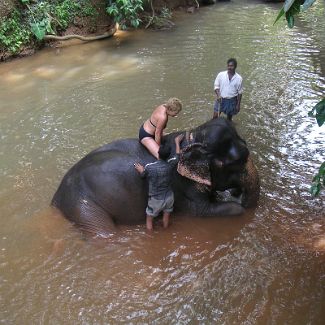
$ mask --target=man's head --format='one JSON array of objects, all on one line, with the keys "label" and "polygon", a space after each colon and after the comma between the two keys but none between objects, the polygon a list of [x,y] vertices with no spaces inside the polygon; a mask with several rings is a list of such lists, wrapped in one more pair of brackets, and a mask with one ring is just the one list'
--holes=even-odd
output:
[{"label": "man's head", "polygon": [[228,72],[233,73],[234,73],[237,67],[237,60],[235,58],[231,58],[227,60],[227,68]]},{"label": "man's head", "polygon": [[171,153],[171,150],[170,145],[165,142],[162,142],[162,143],[159,148],[158,155],[159,153],[159,159],[163,160],[167,160],[169,157]]},{"label": "man's head", "polygon": [[172,116],[176,116],[182,109],[182,102],[177,98],[169,98],[167,102],[166,101],[165,106],[167,109],[167,114]]}]

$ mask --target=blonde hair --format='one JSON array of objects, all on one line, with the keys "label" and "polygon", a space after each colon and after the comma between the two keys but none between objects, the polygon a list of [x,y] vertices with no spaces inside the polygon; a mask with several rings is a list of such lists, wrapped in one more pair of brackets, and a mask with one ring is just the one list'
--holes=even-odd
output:
[{"label": "blonde hair", "polygon": [[178,113],[182,110],[182,102],[177,98],[169,98],[165,105],[168,111],[179,114]]}]

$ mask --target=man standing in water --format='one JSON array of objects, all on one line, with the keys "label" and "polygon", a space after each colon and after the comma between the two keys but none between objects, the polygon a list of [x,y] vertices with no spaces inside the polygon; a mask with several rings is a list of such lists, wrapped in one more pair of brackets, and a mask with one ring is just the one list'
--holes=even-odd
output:
[{"label": "man standing in water", "polygon": [[240,110],[240,106],[242,95],[242,77],[235,71],[237,67],[237,62],[235,58],[230,58],[227,62],[227,70],[219,73],[216,78],[214,84],[214,90],[216,94],[216,100],[214,106],[214,113],[213,118],[218,118],[222,112],[227,115],[227,120],[232,120],[232,116],[237,114]]},{"label": "man standing in water", "polygon": [[149,185],[148,202],[146,210],[146,226],[148,230],[153,230],[153,218],[157,217],[163,211],[163,224],[164,228],[168,228],[170,215],[173,210],[174,200],[174,194],[171,186],[173,173],[173,169],[178,163],[180,151],[180,144],[185,136],[181,134],[175,138],[176,151],[176,155],[168,160],[171,150],[168,144],[161,145],[158,152],[159,157],[156,162],[147,164],[143,167],[140,163],[134,163],[135,169],[139,172],[141,177],[147,177]]}]

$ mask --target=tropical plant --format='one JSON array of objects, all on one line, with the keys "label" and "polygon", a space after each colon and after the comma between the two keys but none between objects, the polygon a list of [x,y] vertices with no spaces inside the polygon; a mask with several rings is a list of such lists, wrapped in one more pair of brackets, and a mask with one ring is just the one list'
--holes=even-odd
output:
[{"label": "tropical plant", "polygon": [[[286,0],[277,17],[274,23],[275,24],[279,19],[285,15],[289,29],[294,27],[294,16],[295,16],[311,7],[315,0]],[[313,177],[312,181],[312,185],[310,189],[310,193],[314,196],[319,195],[321,189],[325,189],[325,160],[321,165],[319,169],[317,174]],[[324,124],[325,120],[325,98],[324,98],[314,106],[312,110],[308,114],[308,116],[316,118],[316,120],[320,128]]]},{"label": "tropical plant", "polygon": [[25,26],[21,24],[21,15],[16,9],[11,15],[11,16],[0,22],[0,49],[3,51],[8,51],[13,54],[15,54],[19,52],[22,46],[30,41],[31,35],[29,29]]},{"label": "tropical plant", "polygon": [[150,0],[150,3],[152,11],[152,15],[144,15],[144,20],[147,21],[145,28],[147,28],[150,26],[152,26],[159,29],[162,28],[172,25],[170,19],[172,16],[172,14],[169,8],[165,7],[164,7],[157,13],[154,8],[152,2],[152,0]]},{"label": "tropical plant", "polygon": [[[313,196],[317,196],[320,193],[321,189],[325,189],[325,160],[321,165],[317,174],[313,177],[312,184],[310,191]],[[308,114],[308,116],[316,118],[317,123],[320,128],[325,122],[325,97],[323,100],[316,104],[313,108]]]},{"label": "tropical plant", "polygon": [[92,5],[90,0],[76,0],[72,1],[68,0],[57,0],[51,1],[47,0],[43,1],[39,1],[21,0],[28,10],[26,19],[30,26],[31,31],[38,40],[42,40],[46,34],[56,34],[57,30],[65,30],[77,15],[82,17],[96,15],[97,13],[96,9]]},{"label": "tropical plant", "polygon": [[143,0],[108,0],[107,11],[108,14],[114,18],[114,22],[119,24],[121,29],[125,29],[130,26],[136,28],[140,25],[141,20],[139,14],[144,11],[143,4]]},{"label": "tropical plant", "polygon": [[293,28],[294,24],[294,17],[299,14],[299,13],[307,10],[315,1],[316,0],[286,0],[277,17],[274,23],[275,24],[281,17],[285,16],[289,28]]}]

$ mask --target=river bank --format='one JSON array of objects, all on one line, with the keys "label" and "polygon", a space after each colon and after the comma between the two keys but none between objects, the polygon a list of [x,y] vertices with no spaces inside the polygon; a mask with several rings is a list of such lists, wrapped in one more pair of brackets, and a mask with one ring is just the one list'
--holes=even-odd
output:
[{"label": "river bank", "polygon": [[[62,41],[53,38],[64,36],[69,39],[75,36],[83,36],[94,38],[102,35],[109,34],[114,25],[114,15],[107,14],[107,1],[103,0],[87,0],[72,2],[58,1],[50,6],[47,2],[6,0],[0,3],[0,62],[6,61],[31,55],[37,51],[45,47],[58,47],[62,45]],[[213,4],[214,0],[159,0],[154,2],[147,2],[143,7],[144,10],[138,14],[139,28],[144,28],[161,29],[172,28],[175,24],[177,12],[185,12],[192,14],[199,9],[201,5]],[[46,39],[45,35],[51,35],[51,40]],[[132,29],[132,27],[125,25],[124,29]]]}]

